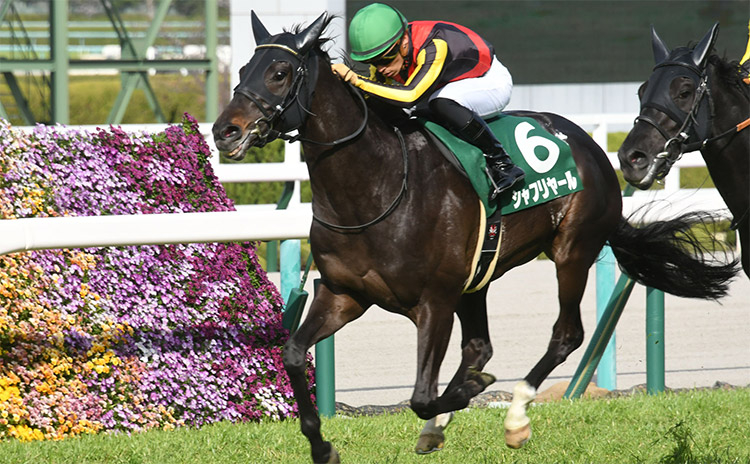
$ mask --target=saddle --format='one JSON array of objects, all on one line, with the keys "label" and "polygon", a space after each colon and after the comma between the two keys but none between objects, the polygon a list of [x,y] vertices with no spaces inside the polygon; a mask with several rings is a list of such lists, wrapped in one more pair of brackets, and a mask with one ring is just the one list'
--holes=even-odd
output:
[{"label": "saddle", "polygon": [[569,145],[564,140],[564,134],[554,135],[546,131],[534,118],[513,116],[504,113],[487,121],[494,134],[503,145],[514,163],[526,172],[526,178],[498,197],[496,201],[489,201],[491,183],[485,172],[485,160],[479,149],[457,137],[444,127],[427,120],[421,120],[427,136],[434,140],[443,155],[465,176],[469,179],[485,208],[485,213],[489,218],[499,207],[503,215],[511,214],[552,200],[567,195],[583,188]]},{"label": "saddle", "polygon": [[464,287],[464,293],[476,292],[486,285],[494,271],[499,253],[502,233],[502,216],[514,213],[578,191],[583,188],[571,151],[562,134],[556,136],[546,131],[535,119],[503,114],[487,121],[494,134],[502,143],[514,163],[524,170],[526,177],[509,191],[504,192],[494,201],[490,201],[491,182],[486,174],[484,156],[478,148],[462,140],[438,124],[421,119],[427,136],[433,140],[443,155],[468,179],[478,195],[481,209],[479,234],[470,276]]}]

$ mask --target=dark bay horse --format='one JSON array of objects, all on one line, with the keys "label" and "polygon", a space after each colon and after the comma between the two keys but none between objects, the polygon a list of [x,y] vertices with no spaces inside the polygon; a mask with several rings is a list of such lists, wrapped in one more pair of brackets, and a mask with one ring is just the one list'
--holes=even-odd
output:
[{"label": "dark bay horse", "polygon": [[673,164],[683,153],[699,149],[716,187],[733,216],[732,228],[738,231],[742,250],[741,259],[745,273],[750,277],[750,130],[750,84],[742,79],[748,76],[748,68],[740,66],[738,62],[729,62],[711,52],[718,33],[718,22],[694,48],[682,47],[670,51],[652,27],[652,43],[656,65],[652,74],[639,90],[641,109],[634,126],[617,153],[625,180],[639,189],[649,189],[654,181],[665,177]]},{"label": "dark bay horse", "polygon": [[[235,160],[243,157],[246,150],[298,129],[311,179],[314,218],[310,232],[312,251],[323,280],[303,323],[285,345],[284,362],[298,403],[302,433],[309,439],[313,462],[339,462],[337,450],[322,438],[319,417],[309,391],[304,371],[306,350],[376,305],[409,318],[418,329],[417,379],[410,408],[427,421],[416,451],[428,452],[442,447],[443,430],[455,410],[466,407],[471,399],[495,380],[493,376],[481,371],[492,355],[486,308],[487,287],[473,293],[463,293],[477,245],[481,210],[479,201],[470,184],[442,155],[420,127],[397,129],[370,109],[363,96],[332,73],[321,34],[330,20],[325,13],[307,28],[272,36],[253,13],[252,23],[257,49],[243,70],[234,96],[212,127],[217,148]],[[589,269],[606,240],[629,275],[651,286],[682,296],[718,298],[726,292],[726,282],[737,272],[736,265],[705,261],[686,234],[691,217],[634,228],[622,216],[622,203],[617,178],[605,154],[584,131],[566,119],[552,114],[526,113],[569,143],[584,187],[583,191],[504,217],[501,227],[503,243],[493,279],[545,252],[556,263],[560,309],[546,353],[514,390],[513,402],[505,419],[506,441],[510,447],[520,447],[531,435],[526,409],[540,384],[583,340],[580,306]],[[442,395],[438,396],[438,372],[446,351],[456,313],[462,329],[462,363]]]}]

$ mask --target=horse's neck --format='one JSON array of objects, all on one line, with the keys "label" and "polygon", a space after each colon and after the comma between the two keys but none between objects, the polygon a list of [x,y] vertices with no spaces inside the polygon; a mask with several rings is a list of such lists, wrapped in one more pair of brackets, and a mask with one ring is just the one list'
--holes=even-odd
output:
[{"label": "horse's neck", "polygon": [[[747,208],[747,205],[738,205],[737,188],[745,188],[744,195],[746,199],[747,178],[741,179],[736,176],[746,176],[750,166],[750,127],[737,134],[729,135],[709,144],[701,150],[707,167],[718,190],[734,214],[739,214],[735,209]],[[714,105],[712,123],[713,136],[720,135],[750,117],[750,101],[740,90],[728,83],[717,66],[711,63],[707,67],[711,97]],[[744,187],[740,186],[744,181]]]},{"label": "horse's neck", "polygon": [[713,63],[709,63],[706,70],[708,78],[710,97],[714,106],[713,111],[713,124],[714,136],[722,133],[750,117],[750,100],[747,94],[742,92],[739,88],[729,83],[727,77],[722,75],[722,71],[719,66]]},{"label": "horse's neck", "polygon": [[331,142],[356,133],[366,116],[368,120],[366,129],[353,140],[334,147],[329,147],[312,143],[303,143],[305,160],[309,168],[314,201],[321,206],[346,216],[348,211],[360,209],[365,205],[376,207],[381,203],[389,201],[390,191],[399,187],[403,168],[400,143],[394,132],[372,113],[363,107],[362,101],[352,95],[333,73],[329,71],[330,65],[321,61],[315,94],[311,107],[312,116],[308,118],[301,135],[306,139],[322,142]]}]

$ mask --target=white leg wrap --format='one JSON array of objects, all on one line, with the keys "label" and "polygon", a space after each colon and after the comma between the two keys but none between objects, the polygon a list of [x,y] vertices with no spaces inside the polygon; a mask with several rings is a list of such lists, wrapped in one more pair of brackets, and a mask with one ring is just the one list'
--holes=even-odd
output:
[{"label": "white leg wrap", "polygon": [[454,415],[454,412],[450,412],[446,413],[440,414],[433,418],[428,420],[422,430],[421,435],[430,433],[437,434],[441,434],[451,421]]},{"label": "white leg wrap", "polygon": [[524,380],[520,382],[514,387],[513,394],[513,398],[505,419],[504,424],[506,430],[517,430],[529,424],[530,420],[526,414],[527,405],[536,398],[536,389],[534,388]]}]

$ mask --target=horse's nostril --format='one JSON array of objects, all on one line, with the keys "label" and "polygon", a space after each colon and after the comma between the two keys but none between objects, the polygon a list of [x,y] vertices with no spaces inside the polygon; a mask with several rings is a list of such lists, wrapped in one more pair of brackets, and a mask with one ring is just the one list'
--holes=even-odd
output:
[{"label": "horse's nostril", "polygon": [[231,125],[229,126],[228,126],[223,130],[221,135],[225,139],[231,139],[236,138],[239,133],[240,133],[240,129],[237,126]]}]

